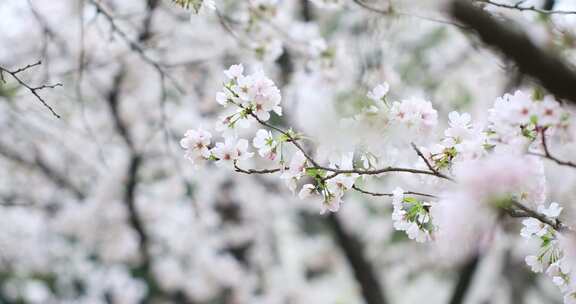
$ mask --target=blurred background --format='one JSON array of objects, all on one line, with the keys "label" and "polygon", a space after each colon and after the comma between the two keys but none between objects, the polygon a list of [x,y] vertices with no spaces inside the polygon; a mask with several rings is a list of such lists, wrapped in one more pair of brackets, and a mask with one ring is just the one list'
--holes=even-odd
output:
[{"label": "blurred background", "polygon": [[[212,165],[195,168],[186,160],[178,143],[187,128],[212,128],[222,112],[214,97],[224,79],[223,71],[237,62],[252,70],[263,69],[282,91],[283,116],[271,118],[276,125],[293,126],[329,147],[349,147],[357,134],[333,134],[336,119],[350,114],[374,86],[387,80],[393,97],[419,96],[432,101],[443,122],[450,110],[468,111],[480,122],[498,95],[533,85],[508,62],[483,47],[445,13],[443,0],[368,1],[328,0],[216,0],[216,11],[203,6],[198,13],[168,0],[4,0],[0,2],[0,170],[0,303],[275,303],[448,303],[472,267],[476,270],[466,294],[466,303],[560,303],[560,295],[549,280],[533,275],[524,264],[525,245],[516,234],[503,234],[481,260],[463,263],[439,259],[427,245],[417,244],[392,228],[390,200],[349,193],[340,213],[321,217],[319,201],[298,200],[279,179],[270,176],[244,175]],[[511,18],[537,43],[574,62],[576,16],[536,14],[486,5],[485,9],[499,18]],[[553,191],[556,198],[574,197],[574,173],[559,170],[549,180],[562,180]],[[540,1],[528,0],[521,4],[547,9],[576,10],[575,0]],[[400,153],[377,133],[365,133],[391,158]],[[374,181],[370,187],[387,189],[403,181],[401,176],[385,176]],[[250,166],[266,167],[255,160]]]}]

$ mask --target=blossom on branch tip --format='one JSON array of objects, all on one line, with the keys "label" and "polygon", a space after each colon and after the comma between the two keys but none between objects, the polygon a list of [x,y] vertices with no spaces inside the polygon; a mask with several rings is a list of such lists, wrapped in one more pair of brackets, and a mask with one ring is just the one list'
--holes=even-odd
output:
[{"label": "blossom on branch tip", "polygon": [[223,91],[216,93],[216,99],[219,104],[226,106],[232,104],[240,108],[238,120],[249,120],[253,118],[249,114],[255,115],[260,121],[268,121],[270,117],[270,112],[274,112],[278,115],[282,115],[282,108],[280,107],[281,97],[280,91],[276,86],[273,81],[266,77],[262,71],[249,75],[243,75],[244,67],[241,65],[234,65],[224,72],[229,80],[224,86]]},{"label": "blossom on branch tip", "polygon": [[245,139],[237,139],[233,137],[227,137],[224,142],[220,142],[216,143],[215,147],[211,149],[212,154],[218,159],[216,162],[218,165],[229,163],[233,163],[234,161],[243,160],[247,159],[253,156],[254,153],[248,152],[248,141]]},{"label": "blossom on branch tip", "polygon": [[271,132],[263,129],[257,131],[256,135],[253,140],[253,146],[258,149],[258,154],[262,157],[266,158],[270,160],[274,160],[277,154],[276,149],[278,144],[275,140]]},{"label": "blossom on branch tip", "polygon": [[445,136],[458,139],[465,139],[470,137],[471,129],[472,127],[470,123],[471,122],[471,118],[470,114],[466,113],[461,114],[455,111],[449,113],[449,122],[450,128],[445,131]]},{"label": "blossom on branch tip", "polygon": [[431,240],[431,234],[434,229],[429,212],[429,204],[410,197],[405,197],[404,192],[401,188],[397,188],[391,193],[393,194],[392,198],[393,212],[392,214],[393,226],[397,231],[405,231],[409,238],[421,243]]},{"label": "blossom on branch tip", "polygon": [[421,131],[428,131],[437,124],[437,111],[432,106],[431,102],[422,99],[412,98],[399,102],[394,102],[390,110],[393,121],[399,122],[405,124],[409,127]]},{"label": "blossom on branch tip", "polygon": [[544,207],[544,205],[539,205],[537,211],[545,215],[550,218],[554,219],[558,218],[563,209],[558,203],[554,202],[553,202],[548,206],[550,207]]},{"label": "blossom on branch tip", "polygon": [[225,71],[224,70],[224,74],[231,80],[237,79],[243,76],[244,70],[244,68],[242,64],[236,64],[238,65],[233,65],[229,67],[230,68]]},{"label": "blossom on branch tip", "polygon": [[303,199],[302,200],[309,198],[316,192],[316,188],[314,185],[310,184],[306,184],[304,185],[303,185],[298,195],[299,199]]},{"label": "blossom on branch tip", "polygon": [[389,91],[390,87],[388,83],[384,82],[384,83],[378,85],[371,91],[367,93],[367,97],[377,102],[382,101]]},{"label": "blossom on branch tip", "polygon": [[202,129],[195,130],[188,130],[180,141],[181,147],[185,149],[185,157],[189,160],[194,164],[199,160],[206,159],[210,156],[209,144],[210,145],[212,136],[209,132]]},{"label": "blossom on branch tip", "polygon": [[525,263],[529,266],[530,266],[532,271],[536,273],[540,273],[543,272],[544,268],[544,266],[542,262],[537,256],[534,256],[530,255],[532,256],[527,256],[525,259]]},{"label": "blossom on branch tip", "polygon": [[539,220],[533,218],[529,218],[522,221],[523,227],[520,232],[521,236],[528,239],[534,237],[532,236],[540,237],[544,236],[548,231],[547,226],[539,221]]},{"label": "blossom on branch tip", "polygon": [[339,211],[342,201],[342,196],[334,195],[330,195],[325,197],[322,203],[321,207],[320,214],[323,215],[329,212],[335,212]]},{"label": "blossom on branch tip", "polygon": [[299,150],[293,155],[293,156],[289,164],[289,168],[282,173],[281,178],[285,180],[286,184],[290,190],[294,193],[296,189],[296,185],[297,181],[305,175],[307,163],[307,159],[305,155]]}]

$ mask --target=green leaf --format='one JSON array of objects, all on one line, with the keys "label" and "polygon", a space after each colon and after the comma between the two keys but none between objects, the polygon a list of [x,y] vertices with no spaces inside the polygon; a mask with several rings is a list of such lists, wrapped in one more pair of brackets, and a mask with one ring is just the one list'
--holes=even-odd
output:
[{"label": "green leaf", "polygon": [[544,96],[545,94],[542,88],[538,87],[537,87],[533,90],[532,98],[536,101],[540,101],[544,99]]},{"label": "green leaf", "polygon": [[188,9],[192,8],[192,10],[196,13],[198,13],[203,3],[203,1],[201,0],[172,0],[174,3],[186,9]]},{"label": "green leaf", "polygon": [[314,178],[322,178],[326,175],[326,171],[321,169],[313,168],[307,168],[306,170],[306,174],[311,177]]},{"label": "green leaf", "polygon": [[408,203],[418,203],[418,200],[416,198],[412,197],[405,197],[403,200],[403,202]]}]

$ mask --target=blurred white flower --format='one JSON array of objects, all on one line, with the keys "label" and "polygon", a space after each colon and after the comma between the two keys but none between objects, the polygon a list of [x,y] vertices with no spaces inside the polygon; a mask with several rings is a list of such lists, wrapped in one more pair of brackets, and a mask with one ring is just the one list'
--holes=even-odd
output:
[{"label": "blurred white flower", "polygon": [[384,83],[378,85],[371,91],[367,93],[367,97],[373,100],[378,102],[382,101],[389,91],[390,87],[388,83],[384,82]]}]

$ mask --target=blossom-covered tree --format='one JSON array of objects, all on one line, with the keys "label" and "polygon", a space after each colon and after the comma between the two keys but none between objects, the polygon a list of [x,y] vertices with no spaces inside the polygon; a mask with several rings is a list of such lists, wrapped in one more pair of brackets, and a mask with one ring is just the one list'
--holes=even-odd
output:
[{"label": "blossom-covered tree", "polygon": [[24,1],[10,0],[0,3],[0,121],[4,133],[0,140],[0,297],[2,303],[476,303],[576,303],[576,233],[573,202],[576,197],[576,131],[573,63],[576,9],[572,1],[412,0],[403,1],[333,0],[102,0]]}]

